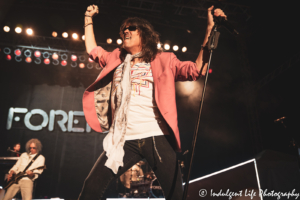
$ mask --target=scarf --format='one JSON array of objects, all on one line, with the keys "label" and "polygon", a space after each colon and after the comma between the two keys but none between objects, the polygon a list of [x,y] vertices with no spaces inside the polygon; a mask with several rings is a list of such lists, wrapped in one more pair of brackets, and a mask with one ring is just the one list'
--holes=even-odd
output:
[{"label": "scarf", "polygon": [[119,167],[123,167],[123,158],[125,153],[124,150],[125,137],[127,125],[127,112],[129,105],[131,94],[131,62],[133,59],[141,56],[141,52],[134,55],[128,54],[127,53],[122,70],[121,80],[120,84],[117,89],[116,94],[117,101],[115,113],[114,120],[108,134],[104,139],[103,144],[104,151],[106,152],[107,160],[104,166],[110,168],[116,175]]}]

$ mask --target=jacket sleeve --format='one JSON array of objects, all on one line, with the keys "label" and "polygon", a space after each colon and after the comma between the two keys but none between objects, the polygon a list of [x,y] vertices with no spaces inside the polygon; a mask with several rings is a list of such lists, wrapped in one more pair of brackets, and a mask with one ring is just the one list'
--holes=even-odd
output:
[{"label": "jacket sleeve", "polygon": [[21,161],[23,158],[23,153],[19,158],[17,162],[15,164],[9,171],[9,173],[13,170],[15,172],[17,172],[20,166],[21,162]]},{"label": "jacket sleeve", "polygon": [[200,71],[198,70],[195,62],[187,61],[180,61],[176,56],[174,53],[170,53],[171,64],[170,65],[173,73],[175,77],[175,81],[194,81],[201,77]]},{"label": "jacket sleeve", "polygon": [[107,63],[108,57],[111,52],[108,52],[101,47],[99,46],[96,47],[90,52],[89,57],[90,58],[94,61],[98,63],[99,63],[100,67],[103,68],[105,67]]}]

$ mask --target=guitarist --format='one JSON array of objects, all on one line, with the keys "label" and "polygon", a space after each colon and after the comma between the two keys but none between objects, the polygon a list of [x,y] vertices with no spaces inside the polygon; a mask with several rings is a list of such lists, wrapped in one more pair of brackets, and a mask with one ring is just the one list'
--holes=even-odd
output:
[{"label": "guitarist", "polygon": [[16,163],[10,170],[7,179],[8,182],[12,180],[13,180],[14,176],[19,173],[25,172],[25,176],[21,178],[18,182],[13,184],[8,188],[5,196],[3,200],[10,200],[15,196],[17,192],[21,190],[22,199],[25,200],[31,200],[32,198],[33,185],[33,181],[38,178],[38,177],[43,171],[43,169],[35,169],[42,166],[44,166],[45,162],[45,160],[44,156],[40,154],[41,150],[42,150],[42,146],[41,142],[37,139],[33,138],[26,143],[26,150],[27,152],[21,154],[20,158],[19,159]]}]

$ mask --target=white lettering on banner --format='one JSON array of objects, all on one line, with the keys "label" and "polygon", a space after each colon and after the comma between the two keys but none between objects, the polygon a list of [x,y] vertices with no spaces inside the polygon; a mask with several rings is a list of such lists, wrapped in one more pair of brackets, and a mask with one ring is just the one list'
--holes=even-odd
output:
[{"label": "white lettering on banner", "polygon": [[[57,123],[61,130],[64,132],[68,131],[69,132],[91,132],[91,129],[87,122],[85,128],[81,127],[73,127],[73,124],[77,124],[80,122],[76,119],[74,120],[75,115],[76,116],[84,116],[84,115],[83,111],[69,111],[68,115],[65,111],[61,110],[50,110],[49,116],[48,118],[48,114],[44,111],[40,109],[34,109],[28,112],[28,108],[10,108],[8,114],[6,129],[9,130],[12,128],[13,120],[15,121],[19,121],[21,117],[17,116],[14,119],[14,114],[16,113],[20,113],[25,114],[24,121],[25,126],[30,130],[34,131],[38,131],[43,129],[44,128],[48,125],[48,130],[53,132],[55,123],[55,118],[57,115],[61,115],[62,119],[57,121]],[[41,124],[37,125],[35,125],[31,124],[30,120],[33,115],[38,115],[42,116],[43,119]],[[67,122],[67,126],[66,128],[66,124]],[[49,121],[49,126],[48,124]]]}]

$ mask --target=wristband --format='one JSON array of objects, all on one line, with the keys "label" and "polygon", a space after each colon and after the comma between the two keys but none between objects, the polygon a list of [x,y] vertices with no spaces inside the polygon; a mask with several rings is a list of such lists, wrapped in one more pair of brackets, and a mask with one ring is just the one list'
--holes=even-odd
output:
[{"label": "wristband", "polygon": [[83,26],[83,28],[84,28],[89,25],[92,25],[94,23],[90,23]]}]

